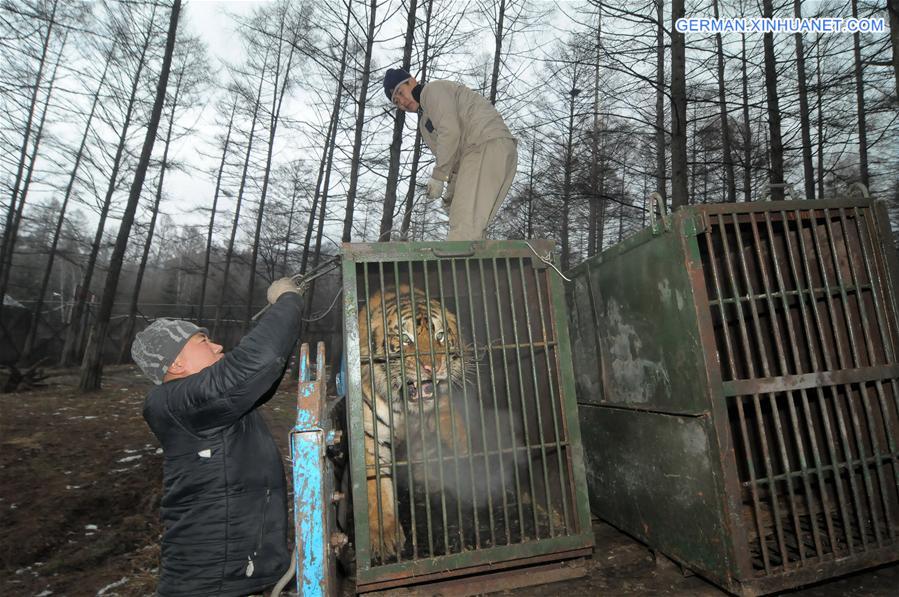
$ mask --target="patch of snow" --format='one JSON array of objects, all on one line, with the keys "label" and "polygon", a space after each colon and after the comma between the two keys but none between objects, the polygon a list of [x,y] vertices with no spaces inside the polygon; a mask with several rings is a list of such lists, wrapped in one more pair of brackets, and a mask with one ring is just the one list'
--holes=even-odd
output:
[{"label": "patch of snow", "polygon": [[157,448],[154,453],[158,455],[163,454],[163,449],[161,448]]},{"label": "patch of snow", "polygon": [[100,597],[110,590],[124,585],[128,581],[128,577],[124,577],[117,581],[112,583],[101,588],[96,594],[97,597]]},{"label": "patch of snow", "polygon": [[98,418],[98,416],[85,416],[83,417],[85,420],[89,420]]},{"label": "patch of snow", "polygon": [[133,454],[134,453],[135,453],[139,450],[131,449],[125,449],[124,452]]},{"label": "patch of snow", "polygon": [[35,597],[46,597],[53,594],[53,591],[49,590],[50,589],[46,589],[40,593],[36,594]]},{"label": "patch of snow", "polygon": [[120,459],[116,461],[120,463],[130,462],[142,458],[142,455],[138,454],[137,455],[129,456]]},{"label": "patch of snow", "polygon": [[14,503],[9,505],[11,510],[16,510],[18,507],[18,505]]},{"label": "patch of snow", "polygon": [[82,487],[79,485],[66,485],[66,489],[68,490],[75,489],[79,489]]},{"label": "patch of snow", "polygon": [[84,527],[87,530],[98,530],[98,526],[93,524],[89,524]]}]

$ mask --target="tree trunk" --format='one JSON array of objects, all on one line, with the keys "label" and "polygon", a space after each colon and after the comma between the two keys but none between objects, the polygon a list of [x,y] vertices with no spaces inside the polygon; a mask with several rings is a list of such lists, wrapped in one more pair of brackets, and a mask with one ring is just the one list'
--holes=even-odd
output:
[{"label": "tree trunk", "polygon": [[32,311],[31,324],[21,357],[23,362],[27,362],[33,352],[38,328],[38,320],[49,285],[50,277],[52,273],[56,252],[67,209],[89,134],[94,115],[100,98],[100,94],[111,62],[114,50],[113,45],[107,57],[97,90],[94,95],[84,131],[74,158],[74,163],[65,189],[62,203],[55,227],[47,262],[42,279],[36,302]]},{"label": "tree trunk", "polygon": [[146,55],[152,38],[156,9],[155,4],[142,45],[137,68],[135,72],[115,155],[112,166],[112,170],[104,199],[96,232],[80,286],[76,290],[70,324],[68,328],[60,362],[61,366],[72,366],[79,360],[82,346],[82,321],[86,313],[88,297],[90,293],[90,286],[103,237],[104,228],[114,193],[117,187],[118,176],[136,101],[140,82],[140,77],[146,62]]},{"label": "tree trunk", "polygon": [[[594,71],[593,102],[593,129],[591,137],[590,195],[588,230],[587,255],[592,257],[596,252],[597,223],[599,208],[599,204],[603,199],[597,194],[598,184],[599,138],[601,134],[599,114],[600,110],[599,89],[600,67],[601,30],[602,2],[597,5],[597,24],[596,49]],[[530,173],[533,174],[533,162]]]},{"label": "tree trunk", "polygon": [[217,337],[218,328],[221,320],[222,310],[227,292],[231,263],[233,257],[235,241],[239,223],[240,212],[247,179],[256,127],[258,120],[258,113],[261,102],[262,87],[264,82],[265,68],[267,64],[268,53],[266,53],[259,79],[259,83],[256,94],[253,107],[251,127],[249,134],[241,178],[237,196],[235,210],[225,261],[221,290],[216,308],[216,313],[211,336]]},{"label": "tree trunk", "polygon": [[570,269],[569,222],[570,212],[571,177],[573,160],[572,154],[574,122],[574,102],[578,93],[577,86],[577,76],[576,69],[572,81],[567,141],[566,145],[565,168],[563,182],[562,204],[563,208],[562,215],[561,246],[561,266],[564,271]]},{"label": "tree trunk", "polygon": [[311,241],[316,219],[316,214],[323,189],[322,187],[327,163],[332,145],[332,131],[336,131],[336,123],[334,119],[331,119],[328,124],[328,129],[325,138],[325,143],[322,149],[322,155],[311,207],[309,213],[303,247],[303,251],[301,261],[300,273],[305,274],[308,264],[311,246]]},{"label": "tree trunk", "polygon": [[[667,200],[667,189],[666,140],[664,120],[665,80],[665,59],[664,0],[655,0],[656,16],[657,27],[656,32],[656,111],[655,134],[656,158],[656,191],[662,196],[663,200]],[[599,244],[600,252],[602,249],[602,240],[603,232],[600,232]]]},{"label": "tree trunk", "polygon": [[[280,117],[280,113],[290,76],[295,45],[291,42],[286,66],[283,73],[280,90],[278,90],[281,62],[281,45],[279,41],[275,66],[275,80],[273,86],[276,92],[273,97],[269,128],[269,138],[261,192],[251,256],[249,277],[247,293],[247,309],[244,322],[245,327],[249,326],[253,313],[253,296],[256,274],[256,263],[257,259],[266,198],[270,177],[274,144]],[[285,17],[282,12],[281,31],[278,39],[282,39]],[[298,35],[294,31],[293,36]]]},{"label": "tree trunk", "polygon": [[[716,36],[717,62],[718,88],[722,141],[722,148],[725,172],[726,200],[730,202],[736,202],[736,188],[734,168],[732,153],[732,146],[725,89],[725,65],[722,38],[720,32]],[[715,19],[719,18],[718,0],[713,0],[713,10]]]},{"label": "tree trunk", "polygon": [[899,98],[899,0],[887,0],[887,4],[888,16],[890,24],[890,36],[892,55],[892,63],[895,77],[896,93],[897,98]]},{"label": "tree trunk", "polygon": [[672,54],[671,110],[672,194],[671,208],[675,209],[688,204],[687,179],[687,125],[685,63],[685,42],[684,35],[676,30],[674,23],[684,16],[684,0],[672,0],[671,36],[672,42],[671,56]]},{"label": "tree trunk", "polygon": [[300,178],[295,174],[293,182],[293,188],[291,194],[291,205],[289,210],[287,230],[285,236],[285,240],[280,269],[280,275],[283,277],[288,275],[288,257],[293,228],[293,223],[295,214],[297,197],[299,193]]},{"label": "tree trunk", "polygon": [[[400,159],[405,122],[405,114],[403,110],[396,109],[394,112],[395,116],[392,140],[389,151],[389,161],[384,204],[378,241],[391,241],[394,213],[396,206]],[[410,4],[407,19],[407,24],[403,54],[402,68],[408,71],[410,67],[416,20],[417,0],[409,0]]]},{"label": "tree trunk", "polygon": [[[857,31],[853,36],[854,68],[858,121],[859,157],[859,173],[860,181],[866,188],[870,186],[868,163],[867,146],[866,120],[863,75],[863,69],[860,45],[860,35]],[[858,19],[857,0],[851,0],[852,17]]]},{"label": "tree trunk", "polygon": [[181,0],[174,0],[171,11],[164,56],[151,115],[134,179],[129,192],[129,196],[117,237],[96,322],[92,330],[91,339],[82,364],[79,389],[84,392],[100,389],[102,374],[102,351],[111,315],[120,273],[134,217],[150,160],[165,99],[166,90],[174,48]]},{"label": "tree trunk", "polygon": [[490,98],[490,103],[495,105],[496,101],[498,82],[502,53],[502,46],[504,31],[504,21],[506,5],[506,0],[500,0],[499,10],[495,35],[495,43],[493,67],[491,77]]},{"label": "tree trunk", "polygon": [[142,282],[148,260],[162,196],[167,165],[167,161],[182,82],[185,70],[183,66],[176,77],[176,83],[164,145],[158,181],[145,244],[136,276],[121,344],[118,363],[126,363],[130,354],[130,348],[134,331]]},{"label": "tree trunk", "polygon": [[[775,52],[772,33],[765,33],[763,37],[765,73],[765,84],[766,90],[770,145],[769,155],[770,159],[769,182],[774,185],[782,184],[784,180],[783,151],[781,132],[781,118],[777,88],[777,77]],[[772,0],[762,0],[764,18],[773,18],[773,7]],[[771,200],[783,200],[783,188],[775,185],[771,190]]]},{"label": "tree trunk", "polygon": [[[797,78],[800,110],[799,108],[801,135],[804,184],[805,199],[815,200],[815,187],[811,140],[810,136],[809,107],[808,103],[803,36],[797,33],[795,39],[797,65]],[[801,0],[794,0],[794,15],[797,19],[802,17],[801,12]]]},{"label": "tree trunk", "polygon": [[[336,144],[336,137],[340,113],[346,68],[350,23],[352,19],[352,2],[348,0],[346,20],[344,26],[344,34],[341,51],[340,67],[337,78],[327,140],[323,149],[322,166],[319,177],[319,183],[316,187],[316,200],[320,191],[319,213],[318,217],[319,223],[315,247],[313,267],[317,266],[322,238],[333,159],[334,148]],[[310,215],[304,247],[304,252],[301,264],[301,273],[306,274],[311,236],[315,218],[316,205],[314,200]]]},{"label": "tree trunk", "polygon": [[528,195],[526,230],[526,239],[532,239],[534,234],[534,174],[536,154],[536,129],[533,130],[532,147],[529,172]]},{"label": "tree trunk", "polygon": [[823,165],[824,147],[824,126],[822,105],[823,91],[821,72],[821,52],[820,33],[819,39],[816,45],[816,101],[817,133],[816,137],[817,145],[817,174],[818,198],[823,200],[824,194],[824,169]]},{"label": "tree trunk", "polygon": [[[17,164],[17,171],[14,179],[12,192],[7,211],[3,236],[0,240],[0,272],[5,275],[4,268],[7,258],[8,245],[15,217],[18,198],[28,154],[28,150],[32,131],[33,120],[36,114],[43,73],[49,48],[49,43],[55,21],[55,16],[58,0],[54,0],[46,31],[43,38],[41,53],[38,63],[38,68],[28,110],[22,143]],[[0,295],[0,311],[3,305],[2,295]]]},{"label": "tree trunk", "polygon": [[[18,204],[16,208],[11,230],[6,229],[6,244],[4,253],[5,261],[0,268],[0,297],[5,296],[8,289],[9,277],[12,266],[14,252],[18,236],[18,232],[31,183],[33,178],[39,150],[43,135],[44,128],[59,65],[62,59],[68,32],[67,30],[63,35],[58,55],[48,82],[48,87],[43,109],[34,136],[34,144],[26,174],[19,193]],[[2,304],[0,304],[0,313],[2,313]]]},{"label": "tree trunk", "polygon": [[748,80],[748,62],[746,48],[746,37],[741,35],[741,58],[742,92],[743,136],[744,165],[743,176],[743,195],[744,201],[748,202],[752,200],[752,135],[749,105]]},{"label": "tree trunk", "polygon": [[232,128],[238,102],[238,96],[235,95],[231,113],[228,122],[226,135],[223,146],[222,156],[216,179],[216,184],[213,199],[209,224],[207,232],[207,238],[202,277],[197,318],[198,322],[202,322],[206,291],[209,273],[212,244],[212,239],[214,231],[214,224],[220,190],[222,177],[226,162]]},{"label": "tree trunk", "polygon": [[368,27],[366,35],[366,44],[358,102],[349,183],[347,194],[345,216],[342,237],[342,242],[349,242],[352,237],[352,226],[359,174],[363,132],[365,121],[365,114],[371,67],[372,52],[375,32],[377,5],[377,0],[371,0]]},{"label": "tree trunk", "polygon": [[[422,140],[419,128],[416,125],[416,133],[413,150],[413,156],[410,171],[410,177],[405,199],[404,215],[401,227],[401,234],[404,239],[408,238],[414,206],[414,201],[416,193],[417,173],[421,155]],[[427,71],[430,47],[429,43],[433,0],[427,0],[425,12],[426,16],[421,67],[421,79],[424,83],[427,79]]]}]

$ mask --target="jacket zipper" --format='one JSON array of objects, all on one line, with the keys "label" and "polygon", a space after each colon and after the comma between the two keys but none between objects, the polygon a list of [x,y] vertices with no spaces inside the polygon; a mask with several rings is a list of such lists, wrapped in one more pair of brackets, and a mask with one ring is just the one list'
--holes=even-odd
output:
[{"label": "jacket zipper", "polygon": [[261,546],[264,535],[265,524],[267,515],[267,508],[270,501],[271,489],[266,487],[266,498],[263,505],[262,519],[257,540],[256,546],[253,552],[252,556],[247,555],[248,562],[245,574],[247,577],[251,577],[255,570],[255,566],[253,558],[255,558],[261,549]]}]

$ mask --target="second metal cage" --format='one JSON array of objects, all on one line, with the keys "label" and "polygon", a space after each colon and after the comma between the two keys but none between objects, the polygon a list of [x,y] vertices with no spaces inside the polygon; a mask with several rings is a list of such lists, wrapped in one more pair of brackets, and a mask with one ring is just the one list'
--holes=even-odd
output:
[{"label": "second metal cage", "polygon": [[582,427],[594,512],[677,560],[735,592],[755,593],[775,591],[899,558],[899,336],[896,287],[899,275],[885,207],[870,200],[789,201],[691,206],[672,215],[665,230],[647,230],[576,268],[571,296],[574,338],[584,349],[575,353]]}]

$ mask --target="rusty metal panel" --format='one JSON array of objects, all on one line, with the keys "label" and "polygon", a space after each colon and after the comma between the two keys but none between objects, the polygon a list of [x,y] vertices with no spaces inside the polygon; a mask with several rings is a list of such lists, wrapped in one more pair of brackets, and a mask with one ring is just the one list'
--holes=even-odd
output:
[{"label": "rusty metal panel", "polygon": [[[734,592],[770,592],[899,558],[899,327],[897,323],[897,262],[883,208],[865,199],[690,206],[669,217],[664,227],[644,232],[573,270],[577,280],[568,300],[581,337],[592,335],[599,359],[581,358],[577,374],[579,403],[613,408],[582,409],[584,439],[592,501],[598,515],[610,517],[628,531]],[[694,517],[672,497],[684,490],[653,478],[655,504],[633,511],[625,485],[597,482],[596,473],[659,466],[680,475],[669,454],[685,454],[687,439],[652,421],[688,414],[704,421],[713,489],[719,493],[711,505],[724,532],[720,548],[725,568],[703,558],[704,548],[691,541],[652,535],[643,529],[665,527],[667,519],[686,521]],[[634,330],[630,353],[662,367],[658,376],[614,375],[622,351],[614,348],[623,328]],[[624,413],[641,421],[628,427],[651,447],[621,447],[621,436],[610,442]],[[689,300],[688,309],[674,310],[660,297],[662,280]],[[657,384],[653,379],[674,379],[677,371],[690,371],[694,384]],[[653,396],[648,407],[633,398],[646,393],[646,379],[652,389],[672,396]],[[630,310],[609,306],[631,300]],[[634,451],[648,462],[634,463]],[[681,360],[666,358],[673,351]]]},{"label": "rusty metal panel", "polygon": [[[699,340],[691,281],[683,265],[685,257],[680,235],[670,234],[654,237],[647,231],[625,245],[586,262],[571,272],[575,280],[574,301],[571,306],[575,345],[584,344],[587,349],[578,351],[576,377],[579,386],[578,399],[584,403],[625,406],[649,410],[698,415],[709,412],[708,399],[702,390],[705,386],[701,344]],[[591,353],[588,349],[598,347],[597,352]]]},{"label": "rusty metal panel", "polygon": [[[722,499],[715,476],[721,474],[710,448],[710,439],[714,434],[709,418],[666,414],[581,404],[579,410],[585,447],[595,447],[585,453],[590,488],[603,488],[590,494],[591,508],[608,522],[629,532],[642,541],[665,553],[676,553],[680,562],[692,568],[707,570],[719,576],[726,576],[729,566],[727,549],[727,523],[720,503]],[[608,458],[609,445],[619,457]],[[660,511],[668,513],[660,517]]]},{"label": "rusty metal panel", "polygon": [[550,242],[507,242],[346,244],[343,249],[345,343],[347,350],[348,405],[358,587],[364,591],[470,573],[482,566],[567,554],[593,546],[572,370],[564,295],[558,276],[537,257],[551,253]]}]

